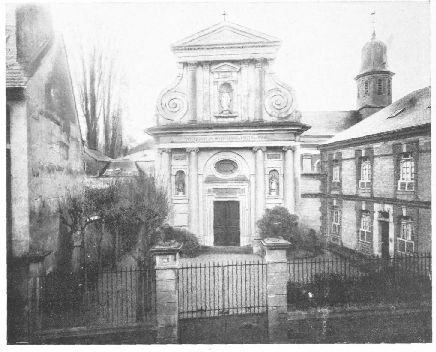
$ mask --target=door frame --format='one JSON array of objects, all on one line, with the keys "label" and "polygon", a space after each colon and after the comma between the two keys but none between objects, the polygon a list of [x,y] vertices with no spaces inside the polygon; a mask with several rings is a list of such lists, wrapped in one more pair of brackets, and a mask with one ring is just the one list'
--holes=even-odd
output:
[{"label": "door frame", "polygon": [[209,246],[214,246],[214,208],[213,201],[239,201],[239,208],[240,246],[244,246],[251,245],[251,240],[249,228],[250,224],[249,198],[248,186],[248,182],[231,182],[227,183],[206,183],[203,192],[202,208],[205,209],[202,226],[204,235],[204,245]]},{"label": "door frame", "polygon": [[[239,237],[237,242],[241,243],[241,229],[240,222],[241,224],[240,213],[240,202],[236,200],[214,200],[213,203],[213,211],[214,217],[213,221],[214,233],[214,237],[213,242],[214,240],[214,246],[216,245],[215,242],[216,242],[215,233],[215,207],[216,203],[225,203],[232,202],[237,203],[238,208],[239,212],[238,217],[238,235]],[[227,244],[223,244],[219,246],[238,246],[238,244],[231,244],[225,245]]]}]

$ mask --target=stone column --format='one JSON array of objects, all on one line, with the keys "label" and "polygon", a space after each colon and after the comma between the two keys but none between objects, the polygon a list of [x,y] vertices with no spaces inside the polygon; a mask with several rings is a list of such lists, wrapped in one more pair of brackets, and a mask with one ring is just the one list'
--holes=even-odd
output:
[{"label": "stone column", "polygon": [[291,214],[295,214],[295,193],[294,170],[294,163],[293,148],[289,146],[282,148],[285,152],[284,163],[284,202],[285,206]]},{"label": "stone column", "polygon": [[27,111],[25,101],[18,101],[10,104],[10,124],[11,180],[11,197],[12,247],[12,256],[17,257],[26,254],[29,250],[29,179],[28,150],[28,132]]},{"label": "stone column", "polygon": [[256,103],[255,112],[255,120],[262,120],[263,118],[263,109],[264,83],[264,79],[263,60],[258,60],[255,62],[255,66],[256,88],[256,95],[255,99]]},{"label": "stone column", "polygon": [[151,251],[155,258],[156,282],[156,311],[157,333],[157,343],[164,344],[173,344],[178,342],[178,282],[177,282],[179,263],[179,252],[182,245],[176,243],[169,245],[158,245],[152,248]]},{"label": "stone column", "polygon": [[292,245],[287,241],[282,239],[270,238],[260,241],[265,251],[265,260],[267,264],[267,291],[268,313],[268,329],[270,342],[275,343],[287,343],[287,329],[286,325],[287,319],[287,283],[289,279],[288,265],[287,263],[286,250]]},{"label": "stone column", "polygon": [[266,147],[254,147],[253,150],[256,154],[256,163],[255,161],[256,167],[255,181],[256,187],[255,192],[256,196],[255,200],[256,212],[256,221],[260,219],[264,213],[265,207],[265,175],[264,158],[264,154],[266,150]]},{"label": "stone column", "polygon": [[188,63],[187,67],[188,79],[188,94],[189,98],[190,118],[190,122],[197,122],[197,104],[196,100],[197,90],[197,84],[196,73],[197,65],[194,63]]},{"label": "stone column", "polygon": [[189,148],[186,150],[189,154],[189,227],[191,232],[198,235],[198,211],[199,213],[198,204],[198,154],[199,148]]},{"label": "stone column", "polygon": [[299,213],[298,204],[299,206],[300,198],[300,190],[301,168],[301,159],[300,146],[298,143],[294,148],[294,176],[295,192],[294,190],[295,198],[295,210],[297,214]]}]

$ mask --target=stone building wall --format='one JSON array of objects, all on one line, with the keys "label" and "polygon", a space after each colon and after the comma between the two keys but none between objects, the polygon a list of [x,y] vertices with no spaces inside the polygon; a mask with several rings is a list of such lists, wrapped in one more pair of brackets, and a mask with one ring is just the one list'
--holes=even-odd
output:
[{"label": "stone building wall", "polygon": [[[56,209],[59,198],[68,190],[74,191],[81,183],[84,176],[83,149],[81,135],[69,73],[69,68],[63,45],[59,40],[56,40],[41,62],[37,70],[28,82],[26,90],[26,99],[28,122],[29,191],[30,221],[30,248],[40,250],[51,250],[55,256],[57,250],[60,230],[59,219]],[[48,222],[40,219],[41,213],[49,219]],[[51,254],[49,262],[55,259]]]}]

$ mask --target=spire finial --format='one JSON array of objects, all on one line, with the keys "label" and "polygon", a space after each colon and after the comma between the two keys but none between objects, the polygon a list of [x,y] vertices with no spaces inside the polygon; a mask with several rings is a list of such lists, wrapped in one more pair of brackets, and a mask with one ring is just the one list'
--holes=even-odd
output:
[{"label": "spire finial", "polygon": [[376,28],[375,30],[376,22],[376,12],[375,10],[371,13],[371,17],[372,21],[371,19],[373,30],[373,31],[371,39],[375,39],[376,37]]},{"label": "spire finial", "polygon": [[223,18],[223,21],[226,21],[226,16],[228,15],[225,10],[222,14]]}]

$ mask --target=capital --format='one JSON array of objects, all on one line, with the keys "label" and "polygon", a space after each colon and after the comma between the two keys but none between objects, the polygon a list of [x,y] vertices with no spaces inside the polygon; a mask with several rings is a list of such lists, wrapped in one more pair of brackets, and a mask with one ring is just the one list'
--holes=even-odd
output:
[{"label": "capital", "polygon": [[199,148],[186,148],[186,152],[189,153],[197,153],[199,152]]},{"label": "capital", "polygon": [[282,149],[285,151],[294,151],[295,149],[295,147],[293,146],[284,146]]},{"label": "capital", "polygon": [[263,67],[264,63],[265,60],[262,58],[260,59],[256,59],[255,62],[255,68],[259,69]]},{"label": "capital", "polygon": [[171,149],[167,148],[161,148],[158,150],[160,154],[165,153],[169,153],[167,154],[171,153]]},{"label": "capital", "polygon": [[253,151],[255,152],[259,151],[266,152],[266,147],[262,146],[261,147],[257,146],[258,147],[253,147]]},{"label": "capital", "polygon": [[195,63],[189,63],[187,64],[187,68],[189,71],[193,71],[196,70],[197,66],[198,65],[194,62]]}]

